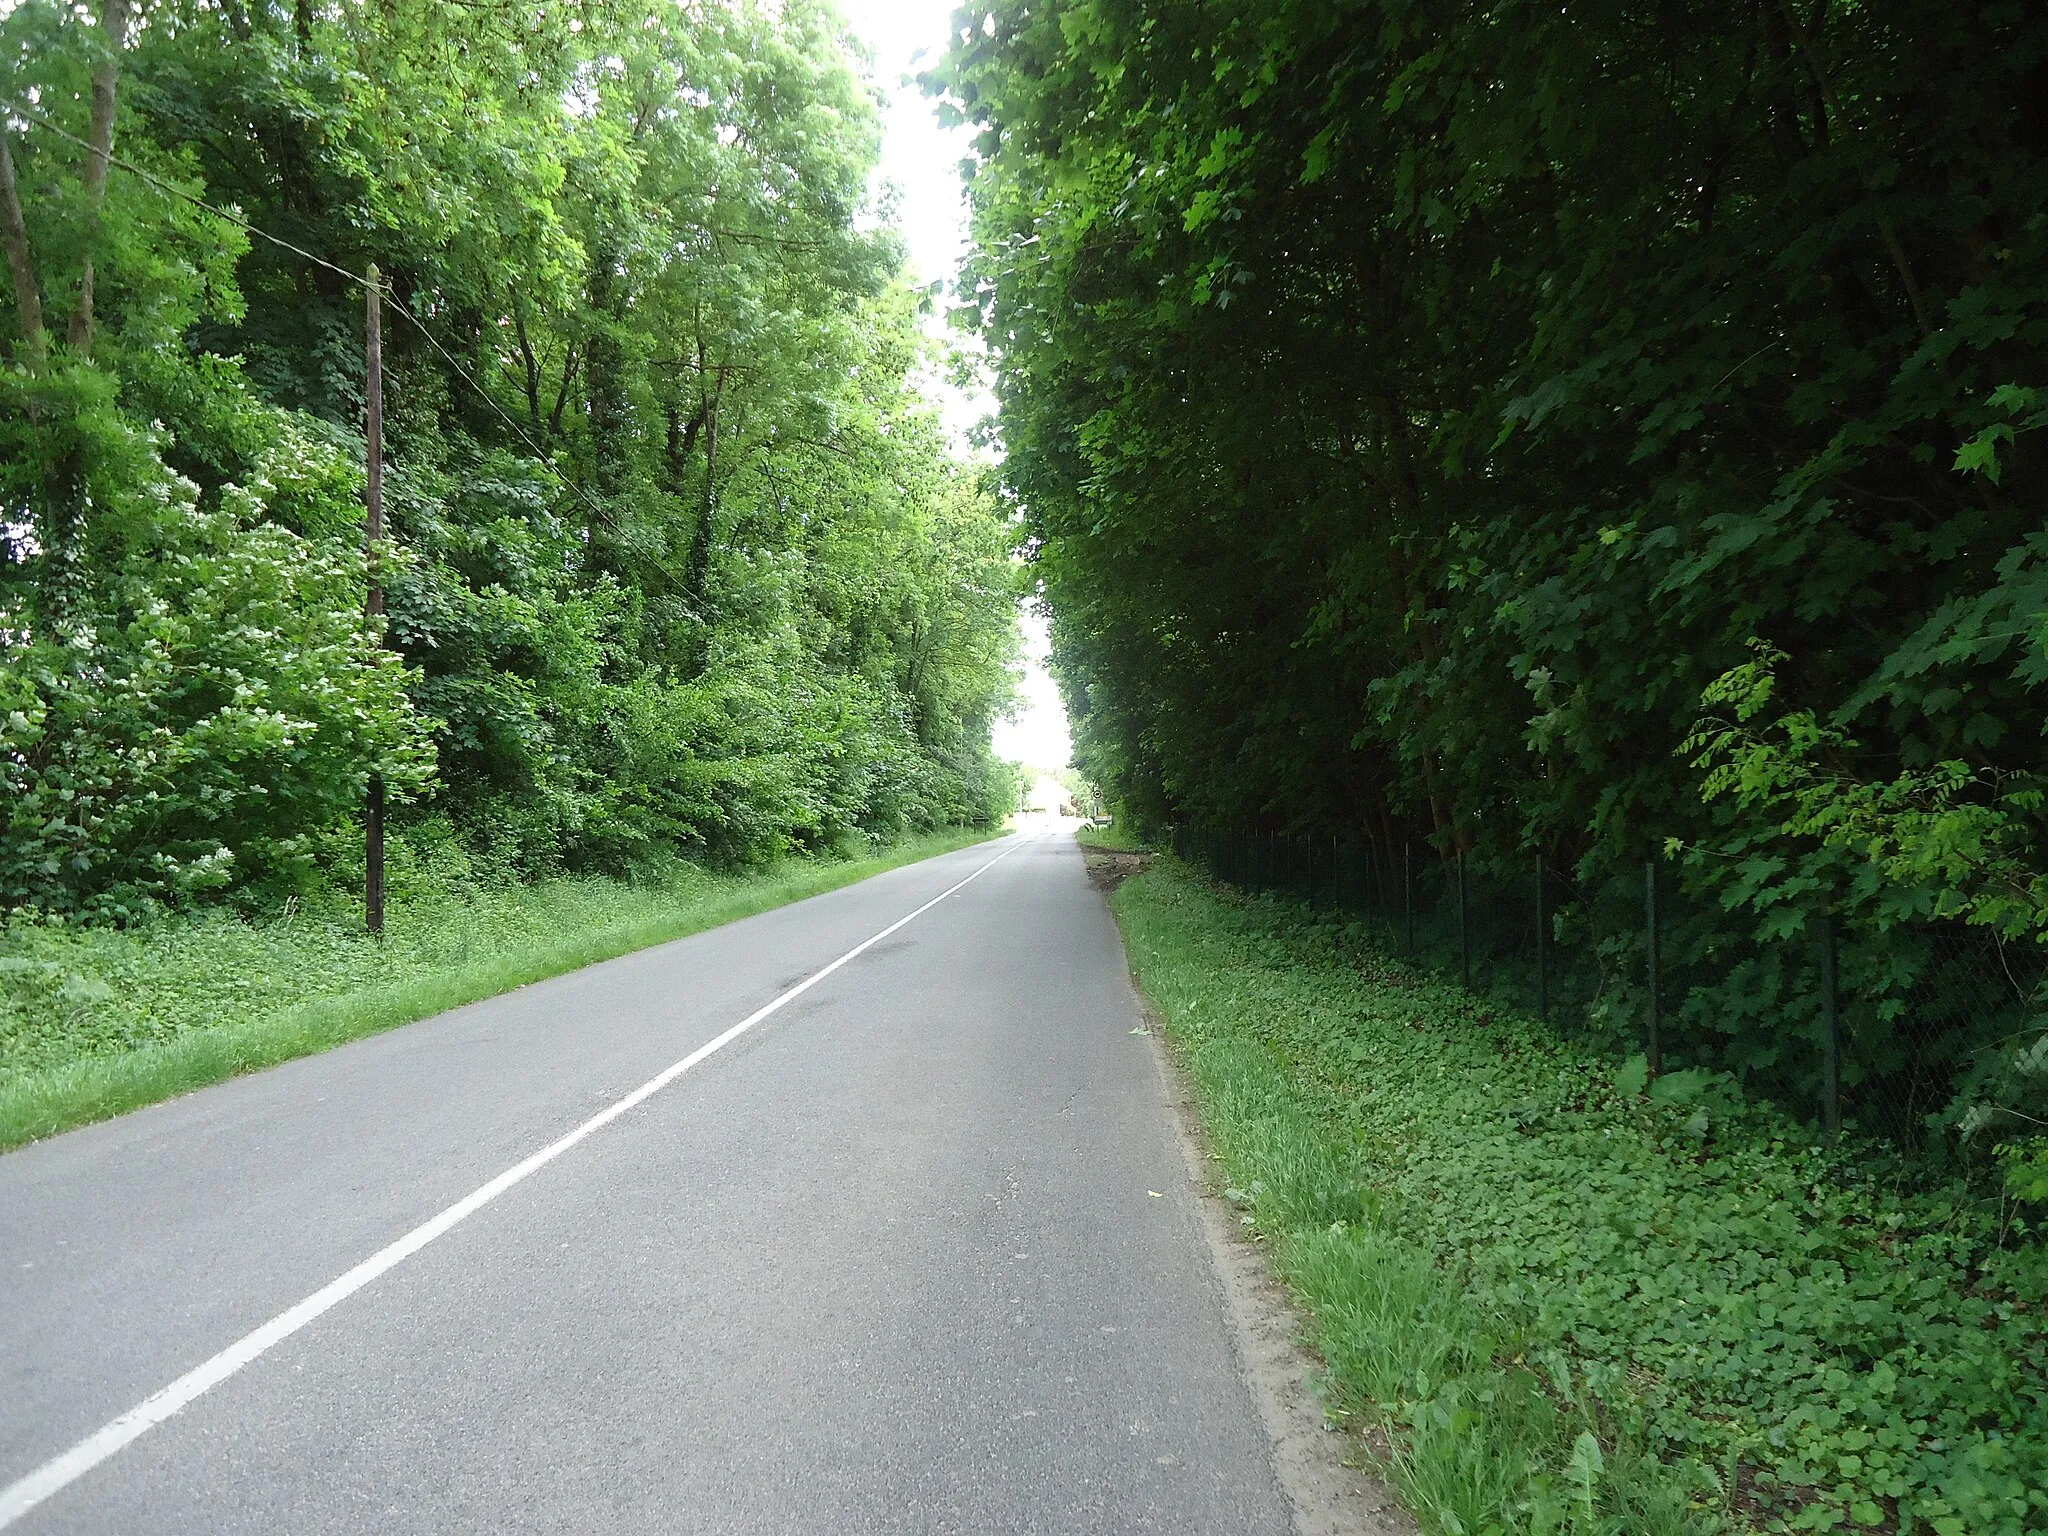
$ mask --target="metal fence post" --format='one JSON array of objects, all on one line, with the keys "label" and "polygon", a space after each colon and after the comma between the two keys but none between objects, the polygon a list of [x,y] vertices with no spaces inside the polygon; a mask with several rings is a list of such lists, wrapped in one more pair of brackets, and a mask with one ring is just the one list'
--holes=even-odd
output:
[{"label": "metal fence post", "polygon": [[1458,911],[1458,926],[1461,966],[1461,985],[1469,991],[1471,984],[1471,953],[1469,933],[1465,851],[1460,848],[1457,853],[1456,864]]},{"label": "metal fence post", "polygon": [[1645,862],[1646,975],[1648,999],[1647,1018],[1647,1058],[1650,1071],[1655,1074],[1661,1071],[1659,972],[1656,865],[1654,860]]},{"label": "metal fence post", "polygon": [[1549,1000],[1547,963],[1550,935],[1545,907],[1544,866],[1539,848],[1535,862],[1536,963],[1539,1018],[1547,1022],[1549,1017]]},{"label": "metal fence post", "polygon": [[1823,1114],[1825,1129],[1831,1138],[1838,1136],[1841,1128],[1840,1093],[1840,1029],[1837,959],[1837,930],[1833,912],[1823,915],[1821,966],[1825,1034],[1824,1043],[1824,1085]]},{"label": "metal fence post", "polygon": [[1412,844],[1403,842],[1403,878],[1406,950],[1412,956],[1416,950],[1415,932],[1414,891],[1412,861]]}]

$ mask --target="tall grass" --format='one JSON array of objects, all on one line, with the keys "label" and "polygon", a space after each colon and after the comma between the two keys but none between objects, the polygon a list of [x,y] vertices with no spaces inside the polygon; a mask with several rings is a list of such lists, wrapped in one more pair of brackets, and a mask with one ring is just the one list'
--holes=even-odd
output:
[{"label": "tall grass", "polygon": [[912,839],[858,859],[791,860],[761,871],[723,877],[680,864],[658,885],[634,885],[594,878],[423,891],[393,907],[382,942],[363,934],[351,911],[289,912],[258,923],[219,913],[118,930],[15,924],[0,937],[0,1150],[111,1116],[651,945],[663,943],[988,838],[988,831],[956,831]]},{"label": "tall grass", "polygon": [[[1691,1536],[1710,1528],[1665,1469],[1645,1460],[1611,1414],[1603,1415],[1562,1353],[1538,1354],[1511,1320],[1476,1303],[1428,1249],[1397,1230],[1346,1148],[1315,1115],[1272,1052],[1216,1023],[1216,990],[1182,970],[1157,965],[1163,944],[1140,971],[1147,993],[1175,1002],[1179,1026],[1170,1028],[1192,1073],[1212,1143],[1232,1179],[1227,1193],[1270,1246],[1276,1269],[1313,1316],[1313,1332],[1328,1367],[1324,1404],[1333,1419],[1363,1421],[1383,1473],[1428,1531],[1446,1536]],[[1141,931],[1155,938],[1156,908],[1145,907]],[[1200,1023],[1206,993],[1212,1021]]]}]

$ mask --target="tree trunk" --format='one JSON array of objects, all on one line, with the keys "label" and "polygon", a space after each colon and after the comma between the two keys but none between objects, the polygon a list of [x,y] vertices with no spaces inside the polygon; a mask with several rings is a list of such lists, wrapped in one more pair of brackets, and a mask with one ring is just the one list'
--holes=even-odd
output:
[{"label": "tree trunk", "polygon": [[47,356],[47,344],[34,265],[20,200],[13,162],[4,127],[0,129],[0,241],[4,241],[14,289],[25,361],[33,374],[41,371]]},{"label": "tree trunk", "polygon": [[512,316],[524,371],[524,387],[529,410],[530,424],[537,434],[542,428],[539,393],[539,365],[529,337],[524,317],[524,301],[516,298],[512,306]]},{"label": "tree trunk", "polygon": [[583,379],[595,476],[600,492],[606,496],[616,495],[625,481],[631,450],[631,426],[625,349],[617,334],[625,322],[626,297],[617,254],[609,245],[599,247],[592,262],[587,289],[592,319],[584,347]]},{"label": "tree trunk", "polygon": [[703,674],[708,658],[708,624],[703,623],[717,508],[716,463],[718,436],[717,398],[715,394],[706,403],[704,437],[707,456],[702,510],[684,573],[684,600],[688,610],[699,622],[688,652],[686,676],[693,678]]},{"label": "tree trunk", "polygon": [[679,403],[672,401],[666,406],[667,438],[665,455],[672,493],[680,495],[684,489],[686,467],[705,425],[710,409],[710,400],[706,396],[688,422],[682,421]]},{"label": "tree trunk", "polygon": [[90,357],[94,338],[94,254],[100,243],[101,221],[115,122],[120,56],[124,46],[128,19],[128,0],[104,0],[101,18],[105,56],[93,75],[88,155],[83,183],[88,213],[88,233],[77,306],[69,326],[69,343],[81,357]]}]

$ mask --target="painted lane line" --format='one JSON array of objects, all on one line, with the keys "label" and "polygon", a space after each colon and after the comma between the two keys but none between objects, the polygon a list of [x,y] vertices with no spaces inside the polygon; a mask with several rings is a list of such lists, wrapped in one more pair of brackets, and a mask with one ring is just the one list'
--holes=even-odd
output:
[{"label": "painted lane line", "polygon": [[318,1291],[256,1329],[67,1450],[0,1491],[0,1528],[8,1525],[359,1290],[439,1238],[493,1200],[606,1125],[652,1097],[682,1075],[877,944],[950,897],[1011,854],[1046,835],[1024,837],[921,906],[822,967],[585,1122],[427,1220]]}]

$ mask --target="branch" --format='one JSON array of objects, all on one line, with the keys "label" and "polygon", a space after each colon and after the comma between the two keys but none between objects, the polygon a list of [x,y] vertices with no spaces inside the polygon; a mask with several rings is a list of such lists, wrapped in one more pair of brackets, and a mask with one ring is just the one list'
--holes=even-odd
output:
[{"label": "branch", "polygon": [[[1932,336],[1935,327],[1905,251],[1889,215],[1879,202],[1879,191],[1868,171],[1860,167],[1858,174],[1863,183],[1886,251],[1901,281],[1923,340]],[[1779,0],[1787,25],[1813,80],[1821,94],[1828,118],[1848,125],[1827,70],[1819,58],[1806,31],[1799,26],[1788,0]],[[1947,369],[1944,361],[1937,360],[1937,368],[1946,382]]]},{"label": "branch", "polygon": [[530,422],[536,431],[540,429],[539,382],[539,370],[537,360],[529,339],[524,319],[524,299],[514,299],[513,314],[515,332],[524,366],[523,384],[529,408]]},{"label": "branch", "polygon": [[576,347],[572,343],[565,354],[563,375],[557,397],[549,416],[549,429],[558,435],[570,388],[578,369],[580,359]]}]

